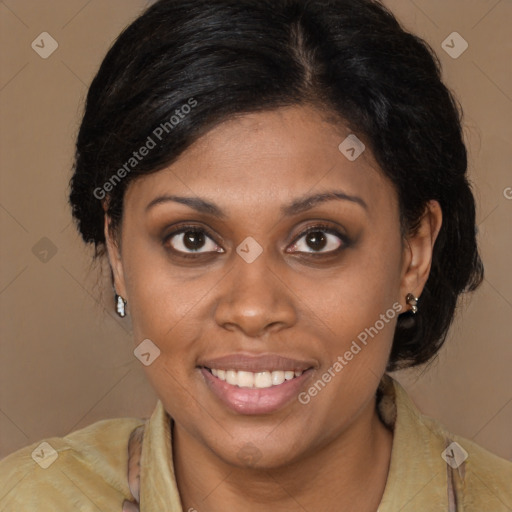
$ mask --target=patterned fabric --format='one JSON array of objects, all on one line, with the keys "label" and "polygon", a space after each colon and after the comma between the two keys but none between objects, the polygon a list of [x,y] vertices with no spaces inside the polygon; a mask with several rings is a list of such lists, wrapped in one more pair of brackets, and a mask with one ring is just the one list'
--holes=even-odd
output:
[{"label": "patterned fabric", "polygon": [[130,436],[128,444],[128,485],[133,498],[133,501],[124,500],[123,505],[122,512],[140,512],[139,501],[140,503],[140,477],[141,467],[142,445],[145,425],[142,425],[133,430]]}]

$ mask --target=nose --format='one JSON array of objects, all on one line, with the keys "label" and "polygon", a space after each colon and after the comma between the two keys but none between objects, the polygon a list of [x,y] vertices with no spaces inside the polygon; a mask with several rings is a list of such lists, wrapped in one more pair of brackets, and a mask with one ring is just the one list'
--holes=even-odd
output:
[{"label": "nose", "polygon": [[262,337],[268,332],[276,332],[293,326],[297,321],[297,311],[293,300],[294,295],[284,280],[284,275],[281,271],[280,276],[271,267],[264,251],[254,262],[248,263],[241,258],[236,256],[233,268],[220,283],[219,295],[215,312],[215,319],[218,325],[228,330],[233,331],[239,330],[249,337]]}]

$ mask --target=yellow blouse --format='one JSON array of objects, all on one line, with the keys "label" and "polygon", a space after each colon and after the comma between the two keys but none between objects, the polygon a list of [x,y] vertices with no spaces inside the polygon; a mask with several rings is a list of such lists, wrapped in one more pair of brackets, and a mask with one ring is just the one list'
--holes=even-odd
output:
[{"label": "yellow blouse", "polygon": [[[400,384],[389,376],[384,376],[381,385],[383,396],[379,403],[380,416],[394,431],[390,469],[385,490],[378,512],[512,512],[512,463],[494,455],[468,440],[447,432],[438,422],[421,415]],[[136,428],[146,423],[144,419],[123,418],[100,421],[66,436],[50,438],[17,451],[0,461],[0,512],[72,512],[122,512],[123,500],[133,500],[127,480],[128,453],[127,448],[130,433]],[[140,491],[140,511],[145,512],[182,512],[173,466],[170,419],[159,400],[146,425],[142,445]]]}]

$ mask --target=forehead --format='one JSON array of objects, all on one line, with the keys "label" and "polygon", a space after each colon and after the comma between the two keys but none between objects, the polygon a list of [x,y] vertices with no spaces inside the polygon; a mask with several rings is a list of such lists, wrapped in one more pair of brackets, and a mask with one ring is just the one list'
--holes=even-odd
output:
[{"label": "forehead", "polygon": [[[168,168],[136,180],[127,188],[125,204],[141,208],[160,194],[176,194],[201,197],[213,201],[227,211],[242,208],[250,210],[258,206],[271,208],[306,194],[336,189],[348,194],[362,197],[372,211],[395,203],[393,186],[378,167],[368,147],[354,160],[347,158],[346,145],[353,145],[354,135],[345,125],[326,121],[319,111],[309,106],[298,106],[269,111],[241,115],[219,124],[195,142]],[[354,150],[362,150],[361,145]]]}]

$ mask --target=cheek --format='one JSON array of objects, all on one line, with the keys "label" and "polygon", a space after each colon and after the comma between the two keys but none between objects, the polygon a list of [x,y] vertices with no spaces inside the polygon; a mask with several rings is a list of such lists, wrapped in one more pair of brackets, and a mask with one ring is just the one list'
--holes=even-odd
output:
[{"label": "cheek", "polygon": [[359,265],[351,267],[346,276],[340,273],[338,279],[326,282],[323,292],[315,296],[315,303],[309,302],[320,321],[315,322],[323,333],[318,351],[323,353],[323,364],[300,399],[302,404],[311,404],[309,412],[313,417],[312,422],[320,421],[325,436],[330,435],[357,415],[364,406],[372,397],[381,375],[385,372],[392,344],[396,323],[401,306],[397,300],[397,283],[386,274],[379,271],[379,265],[374,266],[375,273],[373,281],[368,281],[370,268],[361,261]]},{"label": "cheek", "polygon": [[153,243],[132,243],[131,239],[138,240],[135,236],[128,241],[128,236],[124,250],[123,263],[127,293],[134,332],[136,339],[150,338],[156,341],[169,338],[172,332],[180,326],[186,318],[198,311],[197,307],[199,296],[198,286],[204,291],[208,283],[199,279],[193,280],[187,279],[187,270],[171,264],[164,251]]},{"label": "cheek", "polygon": [[356,388],[366,378],[378,375],[384,372],[390,352],[398,315],[401,311],[400,299],[401,253],[400,235],[393,231],[387,236],[377,236],[369,237],[347,257],[343,266],[324,279],[316,281],[306,303],[314,314],[311,318],[317,318],[318,328],[324,332],[323,343],[329,366],[339,362],[337,375],[344,375],[339,381],[346,379]]},{"label": "cheek", "polygon": [[308,303],[319,317],[324,319],[334,332],[347,331],[354,335],[372,325],[399,300],[401,269],[401,246],[399,238],[395,235],[393,239],[385,238],[369,237],[358,247],[349,250],[342,266],[322,278],[316,280],[314,286],[310,286],[310,293]]},{"label": "cheek", "polygon": [[124,259],[125,279],[133,330],[134,342],[137,347],[143,340],[148,339],[158,347],[160,354],[149,366],[143,366],[148,379],[159,396],[163,398],[167,395],[172,397],[169,410],[174,410],[174,404],[188,403],[191,397],[185,390],[190,380],[195,378],[197,356],[205,349],[205,330],[212,327],[213,306],[211,298],[224,274],[223,270],[218,271],[206,270],[200,275],[197,270],[192,270],[171,264],[165,253],[149,244],[126,242]]},{"label": "cheek", "polygon": [[158,349],[160,354],[148,365],[143,367],[147,378],[160,399],[164,401],[167,410],[177,417],[181,418],[183,405],[190,402],[190,394],[187,390],[190,378],[195,370],[195,359],[200,347],[201,328],[205,326],[204,315],[204,308],[200,299],[205,293],[205,282],[200,279],[189,283],[184,278],[184,274],[147,249],[137,248],[126,259],[126,285],[132,323],[135,347],[148,338]]},{"label": "cheek", "polygon": [[329,367],[338,361],[337,373],[355,383],[372,375],[378,376],[384,371],[388,359],[400,306],[384,286],[380,291],[378,286],[368,286],[362,293],[359,287],[352,290],[346,282],[346,287],[340,287],[338,293],[338,300],[333,300],[326,304],[325,300],[318,303],[322,310],[317,314],[323,325],[328,327],[323,338],[324,349],[326,353],[326,362]]}]

